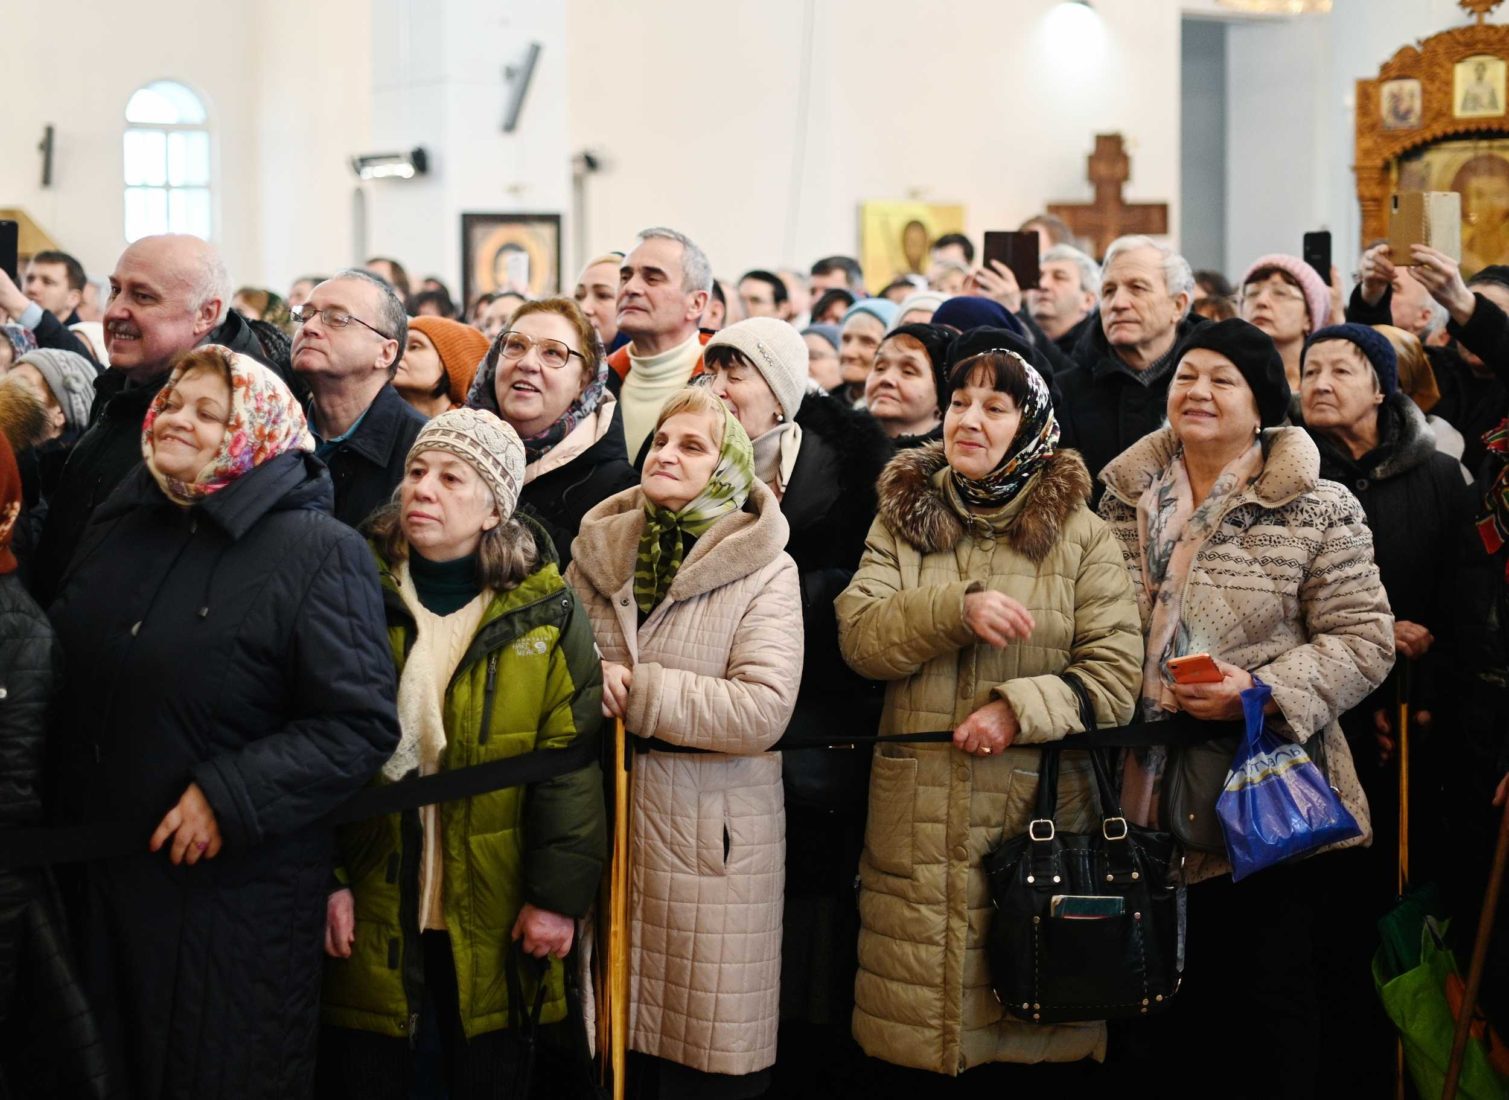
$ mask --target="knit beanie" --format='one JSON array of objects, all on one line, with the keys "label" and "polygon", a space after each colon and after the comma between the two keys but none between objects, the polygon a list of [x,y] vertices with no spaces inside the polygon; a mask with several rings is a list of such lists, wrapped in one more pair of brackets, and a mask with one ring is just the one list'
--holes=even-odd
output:
[{"label": "knit beanie", "polygon": [[1282,359],[1271,337],[1256,326],[1239,318],[1228,319],[1196,326],[1176,350],[1174,360],[1177,365],[1191,350],[1208,349],[1222,355],[1236,367],[1254,394],[1263,428],[1282,425],[1287,415],[1291,394]]},{"label": "knit beanie", "polygon": [[1020,320],[1002,305],[992,299],[973,295],[961,295],[948,299],[939,306],[931,319],[931,323],[949,325],[963,332],[982,327],[1005,329],[1025,338],[1025,330]]},{"label": "knit beanie", "polygon": [[728,347],[738,352],[752,364],[764,379],[774,395],[786,419],[793,419],[806,391],[809,353],[803,337],[788,322],[772,317],[754,317],[736,323],[721,330],[702,348],[705,361],[717,347]]},{"label": "knit beanie", "polygon": [[850,319],[861,314],[868,314],[880,321],[883,329],[889,329],[898,317],[899,313],[897,305],[884,298],[865,298],[856,302],[847,310],[842,319],[841,327],[847,325]]},{"label": "knit beanie", "polygon": [[1394,348],[1385,336],[1370,326],[1350,322],[1323,328],[1307,340],[1301,358],[1301,369],[1310,349],[1317,344],[1329,340],[1345,340],[1359,348],[1375,372],[1382,392],[1387,396],[1399,390],[1397,358]]},{"label": "knit beanie", "polygon": [[897,314],[897,323],[910,312],[917,310],[927,310],[934,313],[947,300],[947,295],[939,292],[929,291],[923,291],[909,296],[900,303]]},{"label": "knit beanie", "polygon": [[831,324],[811,324],[801,331],[801,335],[815,334],[831,344],[835,351],[840,350],[840,326]]},{"label": "knit beanie", "polygon": [[1468,280],[1468,285],[1473,286],[1481,284],[1492,284],[1509,287],[1509,265],[1494,264],[1482,268]]},{"label": "knit beanie", "polygon": [[94,383],[99,373],[94,364],[77,353],[55,349],[37,349],[24,354],[17,362],[31,365],[41,374],[65,417],[65,431],[80,432],[88,425],[90,409],[95,395]]},{"label": "knit beanie", "polygon": [[1331,307],[1330,289],[1310,264],[1299,258],[1284,254],[1269,254],[1259,258],[1248,268],[1241,279],[1240,286],[1245,288],[1256,273],[1276,269],[1287,275],[1295,281],[1303,293],[1309,317],[1309,333],[1316,333],[1329,322]]},{"label": "knit beanie", "polygon": [[432,316],[409,318],[409,329],[421,332],[434,344],[449,382],[449,398],[455,404],[463,403],[479,364],[489,350],[488,340],[481,332],[471,326],[450,319]]},{"label": "knit beanie", "polygon": [[511,426],[486,410],[469,408],[447,410],[433,418],[422,428],[409,451],[408,461],[421,452],[437,450],[457,456],[473,467],[493,494],[499,514],[505,521],[513,514],[524,478],[525,456],[523,443]]},{"label": "knit beanie", "polygon": [[905,336],[915,340],[923,346],[932,367],[936,393],[941,408],[944,404],[945,395],[950,391],[947,382],[947,372],[950,345],[956,334],[954,330],[945,326],[925,323],[912,323],[893,328],[885,338],[886,342],[898,336]]}]

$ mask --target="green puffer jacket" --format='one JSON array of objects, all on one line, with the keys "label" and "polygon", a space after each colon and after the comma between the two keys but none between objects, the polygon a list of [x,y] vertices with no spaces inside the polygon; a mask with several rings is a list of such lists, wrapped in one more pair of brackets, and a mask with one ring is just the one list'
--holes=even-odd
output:
[{"label": "green puffer jacket", "polygon": [[[456,964],[461,1019],[468,1037],[510,1026],[508,966],[513,926],[523,903],[580,918],[593,902],[608,848],[601,769],[595,764],[527,788],[510,788],[442,805],[443,911]],[[545,748],[563,748],[579,737],[597,738],[601,724],[601,673],[589,621],[559,573],[550,539],[537,534],[543,564],[514,590],[494,595],[446,693],[444,715],[447,743],[442,767],[455,769]],[[418,937],[419,871],[422,843],[418,814],[413,811],[355,823],[339,831],[341,870],[355,894],[355,939],[349,959],[327,959],[322,1016],[327,1024],[405,1038],[412,1034],[423,992],[423,964]],[[378,555],[393,654],[400,676],[416,631],[387,563]],[[565,1016],[564,965],[551,959],[541,1022],[556,1022]],[[538,990],[529,967],[518,968],[527,1013]]]}]

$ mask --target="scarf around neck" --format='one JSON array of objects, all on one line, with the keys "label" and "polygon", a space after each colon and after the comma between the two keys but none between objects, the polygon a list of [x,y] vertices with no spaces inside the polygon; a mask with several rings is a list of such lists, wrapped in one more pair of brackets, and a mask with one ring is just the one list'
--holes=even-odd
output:
[{"label": "scarf around neck", "polygon": [[[1260,441],[1256,441],[1221,470],[1204,501],[1195,507],[1182,447],[1142,493],[1136,507],[1143,581],[1151,608],[1146,637],[1140,712],[1145,721],[1166,719],[1178,708],[1166,667],[1169,658],[1205,652],[1218,657],[1227,649],[1227,639],[1196,636],[1184,619],[1181,609],[1192,567],[1198,552],[1263,469],[1264,457]],[[1167,760],[1167,749],[1156,746],[1129,751],[1123,781],[1123,808],[1129,818],[1145,825],[1159,819],[1161,779]]]},{"label": "scarf around neck", "polygon": [[272,458],[294,450],[313,452],[315,445],[304,414],[293,394],[277,375],[253,359],[222,347],[230,370],[230,409],[220,446],[191,483],[164,474],[155,464],[154,424],[171,399],[183,372],[176,368],[164,386],[156,393],[144,418],[141,441],[144,464],[167,497],[184,508],[193,506]]},{"label": "scarf around neck", "polygon": [[999,509],[1012,501],[1032,477],[1044,467],[1055,452],[1060,434],[1048,388],[1042,377],[1025,359],[1008,349],[996,349],[997,353],[1013,356],[1023,368],[1028,384],[1028,392],[1021,408],[1021,419],[1014,438],[997,467],[983,478],[971,480],[950,467],[950,480],[957,497],[969,506],[990,509]]},{"label": "scarf around neck", "polygon": [[[595,412],[603,398],[609,373],[607,361],[600,344],[596,347],[598,366],[596,374],[579,396],[575,398],[560,417],[542,432],[534,436],[523,438],[526,465],[535,463],[569,435],[576,427]],[[476,373],[466,396],[465,406],[486,410],[504,419],[496,394],[496,380],[501,357],[501,336],[494,342]]]},{"label": "scarf around neck", "polygon": [[696,497],[681,509],[673,512],[644,499],[645,518],[639,541],[634,580],[635,600],[641,615],[647,615],[663,601],[683,561],[688,537],[695,541],[719,519],[742,508],[748,496],[754,477],[753,447],[747,434],[728,410],[723,408],[724,421],[723,436],[717,463],[706,485]]}]

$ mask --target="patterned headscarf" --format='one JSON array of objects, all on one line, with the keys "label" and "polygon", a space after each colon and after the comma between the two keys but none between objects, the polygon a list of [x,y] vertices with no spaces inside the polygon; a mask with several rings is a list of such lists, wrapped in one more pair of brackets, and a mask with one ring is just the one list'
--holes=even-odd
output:
[{"label": "patterned headscarf", "polygon": [[991,353],[1008,355],[1017,360],[1026,375],[1028,392],[1020,407],[1021,419],[1014,438],[997,467],[983,478],[971,479],[951,469],[950,480],[954,493],[967,505],[992,509],[1000,508],[1011,502],[1032,477],[1042,469],[1055,452],[1060,434],[1047,385],[1040,374],[1018,352],[1005,348],[995,348]]},{"label": "patterned headscarf", "polygon": [[724,419],[723,436],[717,463],[707,484],[695,498],[678,511],[673,512],[645,500],[645,520],[639,543],[634,582],[636,603],[641,614],[647,614],[663,600],[682,564],[687,536],[698,539],[720,518],[741,509],[747,499],[754,477],[753,447],[747,433],[730,412],[720,404]]},{"label": "patterned headscarf", "polygon": [[22,356],[38,347],[34,333],[20,324],[4,324],[0,326],[0,331],[12,347],[12,361],[18,360]]},{"label": "patterned headscarf", "polygon": [[[572,430],[596,411],[605,391],[609,370],[605,354],[599,342],[595,348],[598,367],[596,374],[583,391],[554,423],[537,435],[523,439],[526,463],[533,464],[568,436]],[[501,356],[501,343],[503,336],[500,332],[479,366],[466,396],[465,407],[487,410],[502,419],[503,415],[497,400],[495,384]]]},{"label": "patterned headscarf", "polygon": [[11,548],[15,527],[21,513],[23,500],[23,489],[21,477],[15,456],[11,446],[4,434],[0,432],[0,576],[13,572],[19,567]]},{"label": "patterned headscarf", "polygon": [[202,351],[217,353],[219,363],[230,373],[231,405],[221,446],[191,483],[164,475],[156,466],[152,429],[184,373],[184,367],[177,367],[152,402],[143,422],[142,451],[146,466],[164,492],[174,502],[186,507],[196,504],[273,457],[295,450],[313,452],[315,446],[304,414],[290,390],[274,372],[253,359],[216,344],[197,349],[187,365],[192,369],[203,369]]}]

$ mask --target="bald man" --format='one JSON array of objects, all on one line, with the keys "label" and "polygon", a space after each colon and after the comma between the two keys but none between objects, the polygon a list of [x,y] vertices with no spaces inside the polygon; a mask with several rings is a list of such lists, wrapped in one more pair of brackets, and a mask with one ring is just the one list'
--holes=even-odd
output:
[{"label": "bald man", "polygon": [[40,539],[26,563],[33,593],[43,607],[50,603],[95,509],[141,459],[141,425],[150,402],[165,383],[174,358],[199,344],[219,343],[267,363],[269,357],[256,336],[228,306],[231,293],[230,278],[215,247],[187,234],[144,237],[126,248],[110,277],[110,297],[103,324],[112,367],[97,379],[90,426],[77,442],[48,505]]}]

